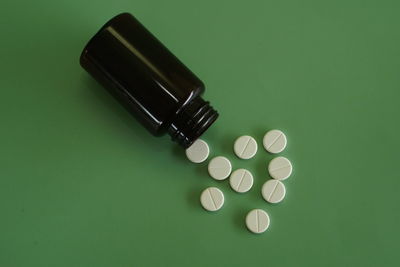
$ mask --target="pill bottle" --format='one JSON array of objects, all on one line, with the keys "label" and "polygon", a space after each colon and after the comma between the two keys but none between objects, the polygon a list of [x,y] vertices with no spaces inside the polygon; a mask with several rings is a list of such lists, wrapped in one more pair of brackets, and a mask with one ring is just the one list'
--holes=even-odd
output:
[{"label": "pill bottle", "polygon": [[218,117],[218,113],[201,96],[205,89],[202,81],[181,62],[154,36],[134,17],[128,13],[122,13],[109,20],[90,40],[84,48],[80,58],[80,65],[101,84],[151,133],[157,137],[168,133],[172,139],[184,148],[188,147],[209,128]]}]

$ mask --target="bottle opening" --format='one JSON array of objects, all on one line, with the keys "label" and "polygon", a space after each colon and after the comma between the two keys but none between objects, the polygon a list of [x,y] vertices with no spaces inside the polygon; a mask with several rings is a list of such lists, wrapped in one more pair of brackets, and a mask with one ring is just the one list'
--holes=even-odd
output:
[{"label": "bottle opening", "polygon": [[204,101],[201,97],[197,97],[187,104],[176,116],[175,120],[171,124],[168,130],[168,132],[172,139],[174,141],[185,148],[187,148],[207,130],[215,121],[219,115],[217,111],[213,109],[210,105],[208,101]]}]

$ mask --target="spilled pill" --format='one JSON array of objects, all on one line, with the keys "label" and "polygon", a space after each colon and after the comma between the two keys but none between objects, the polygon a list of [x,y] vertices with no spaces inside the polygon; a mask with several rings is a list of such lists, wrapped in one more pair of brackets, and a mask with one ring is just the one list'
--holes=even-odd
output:
[{"label": "spilled pill", "polygon": [[270,219],[268,215],[264,210],[258,209],[254,209],[249,212],[246,217],[246,225],[248,229],[252,232],[257,234],[265,232],[268,228],[270,223]]},{"label": "spilled pill", "polygon": [[285,148],[287,143],[287,140],[285,135],[282,131],[278,130],[271,130],[266,133],[263,139],[263,145],[265,149],[269,152],[274,154],[282,152]]},{"label": "spilled pill", "polygon": [[209,148],[208,144],[204,141],[200,139],[198,139],[188,148],[187,148],[185,152],[187,157],[191,162],[198,163],[204,162],[208,157],[209,153]]},{"label": "spilled pill", "polygon": [[218,210],[223,206],[224,202],[224,196],[221,190],[215,187],[209,187],[204,190],[201,195],[200,200],[201,204],[203,208],[209,211],[216,211]]},{"label": "spilled pill", "polygon": [[262,187],[262,195],[264,199],[268,202],[273,203],[277,203],[281,202],[284,198],[286,194],[286,190],[284,184],[278,180],[271,179],[266,182]]},{"label": "spilled pill", "polygon": [[253,175],[248,170],[244,169],[239,169],[232,172],[232,173],[229,180],[231,188],[237,192],[242,193],[246,192],[250,190],[253,184]]},{"label": "spilled pill", "polygon": [[254,138],[250,136],[242,136],[237,139],[236,140],[234,144],[234,151],[237,156],[242,159],[249,159],[253,157],[256,153],[258,148],[257,144]]},{"label": "spilled pill", "polygon": [[229,177],[230,173],[231,173],[232,167],[230,162],[227,158],[222,156],[217,156],[219,157],[214,157],[209,163],[208,167],[208,171],[211,177],[217,180],[223,180]]},{"label": "spilled pill", "polygon": [[270,161],[270,162],[268,166],[268,170],[271,177],[278,180],[284,180],[288,178],[291,175],[293,168],[291,163],[287,158],[283,157],[277,157]]}]

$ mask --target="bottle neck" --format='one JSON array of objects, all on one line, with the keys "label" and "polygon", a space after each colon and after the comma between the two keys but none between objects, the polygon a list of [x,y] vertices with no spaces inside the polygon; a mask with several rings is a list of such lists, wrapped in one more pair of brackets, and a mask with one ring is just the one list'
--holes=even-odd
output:
[{"label": "bottle neck", "polygon": [[208,101],[204,101],[200,96],[195,98],[184,107],[176,116],[174,120],[171,124],[168,130],[168,134],[170,135],[172,140],[176,142],[183,147],[187,148],[206,131],[217,118],[219,114],[210,106]]}]

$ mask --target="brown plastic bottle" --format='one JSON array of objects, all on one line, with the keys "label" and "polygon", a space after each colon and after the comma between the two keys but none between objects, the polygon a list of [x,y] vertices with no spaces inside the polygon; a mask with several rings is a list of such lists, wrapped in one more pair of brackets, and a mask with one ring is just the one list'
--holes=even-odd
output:
[{"label": "brown plastic bottle", "polygon": [[185,148],[189,147],[217,119],[218,113],[200,96],[204,91],[204,84],[137,20],[130,13],[123,13],[116,16],[106,23],[92,38],[85,47],[80,58],[80,64],[85,69],[98,81],[144,126],[154,135],[158,136],[168,133],[172,139]]}]

